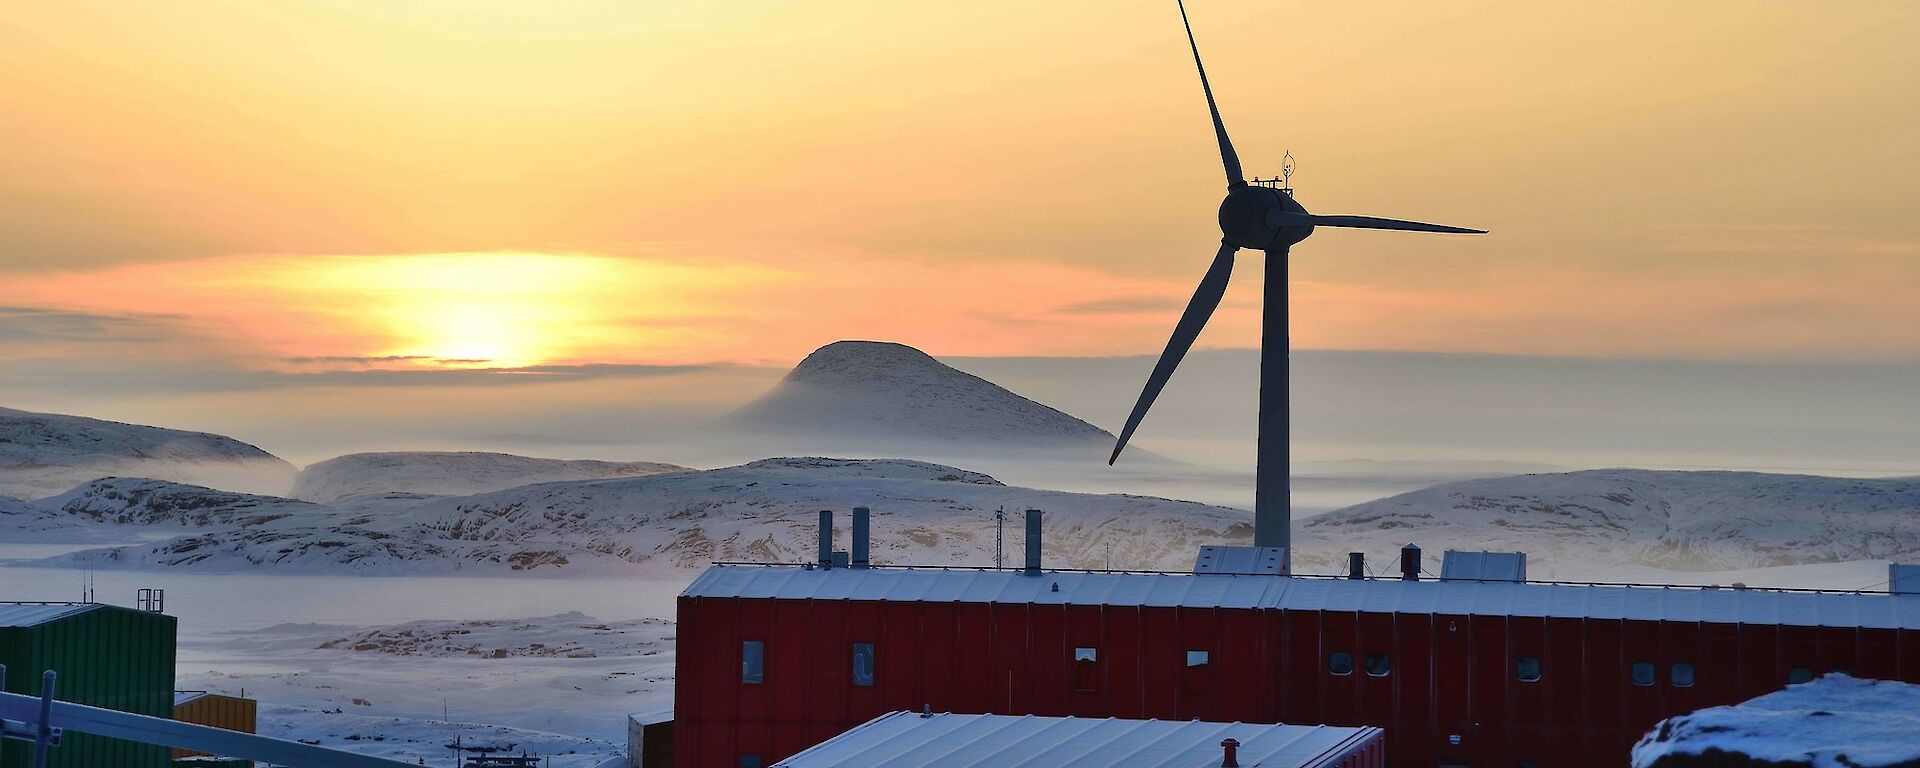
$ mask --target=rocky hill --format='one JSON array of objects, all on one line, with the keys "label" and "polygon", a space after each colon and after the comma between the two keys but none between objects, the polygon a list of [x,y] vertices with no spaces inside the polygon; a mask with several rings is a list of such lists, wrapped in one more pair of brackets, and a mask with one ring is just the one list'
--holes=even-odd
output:
[{"label": "rocky hill", "polygon": [[664,463],[545,459],[489,452],[383,452],[345,455],[310,465],[300,472],[291,492],[292,497],[315,502],[328,502],[371,494],[408,494],[422,496],[458,496],[489,492],[536,483],[638,476],[683,470],[687,468]]},{"label": "rocky hill", "polygon": [[1879,559],[1911,560],[1920,556],[1920,478],[1863,479],[1742,472],[1702,472],[1617,469],[1529,475],[1448,483],[1350,507],[1305,521],[1300,528],[1334,548],[1387,557],[1401,545],[1413,541],[1434,554],[1446,548],[1527,551],[1532,560],[1628,563],[1674,570],[1721,570]]},{"label": "rocky hill", "polygon": [[[994,509],[1009,509],[1007,552],[1017,561],[1022,534],[1018,511],[1031,507],[1047,510],[1046,552],[1050,566],[1189,569],[1198,544],[1249,541],[1248,512],[1141,496],[1079,494],[1007,486],[984,474],[918,461],[780,458],[720,469],[601,480],[547,483],[464,497],[392,500],[386,507],[362,506],[353,511],[282,500],[284,505],[235,500],[193,520],[226,516],[227,522],[160,543],[91,550],[60,556],[48,564],[93,567],[190,567],[213,570],[241,570],[263,566],[318,571],[381,573],[566,569],[699,568],[714,560],[798,561],[815,557],[817,510],[841,510],[840,548],[847,547],[845,511],[858,504],[873,508],[873,559],[881,563],[978,566],[992,564]],[[88,515],[169,523],[178,514],[84,513]],[[293,508],[302,512],[264,519]]]},{"label": "rocky hill", "polygon": [[0,407],[0,493],[29,499],[65,491],[87,481],[106,476],[141,476],[248,492],[286,493],[296,472],[290,464],[252,445],[219,435],[122,423],[68,415],[36,413]]},{"label": "rocky hill", "polygon": [[1082,420],[1019,395],[979,377],[959,371],[912,347],[889,342],[841,341],[820,348],[801,361],[771,392],[731,415],[728,424],[744,430],[838,441],[868,439],[956,444],[980,444],[1016,448],[1048,448],[1079,445],[1111,445],[1115,436]]}]

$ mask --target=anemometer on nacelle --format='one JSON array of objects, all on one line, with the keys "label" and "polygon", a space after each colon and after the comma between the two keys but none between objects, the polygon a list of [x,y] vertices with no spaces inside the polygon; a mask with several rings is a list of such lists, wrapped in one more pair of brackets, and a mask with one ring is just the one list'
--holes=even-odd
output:
[{"label": "anemometer on nacelle", "polygon": [[1290,177],[1294,170],[1294,160],[1289,150],[1284,156],[1281,173],[1278,177],[1266,179],[1256,177],[1250,180],[1251,185],[1277,190],[1291,197],[1294,191],[1290,184]]}]

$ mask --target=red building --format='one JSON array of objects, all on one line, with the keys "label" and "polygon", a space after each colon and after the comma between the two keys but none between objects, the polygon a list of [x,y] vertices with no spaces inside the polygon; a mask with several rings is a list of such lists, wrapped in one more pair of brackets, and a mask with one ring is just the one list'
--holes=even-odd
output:
[{"label": "red building", "polygon": [[685,768],[766,766],[890,710],[1377,726],[1385,729],[1388,762],[1398,766],[1619,766],[1640,734],[1664,717],[1711,705],[1735,703],[1829,671],[1920,683],[1920,596],[1512,583],[1082,572],[716,565],[697,578],[679,598],[676,764]]}]

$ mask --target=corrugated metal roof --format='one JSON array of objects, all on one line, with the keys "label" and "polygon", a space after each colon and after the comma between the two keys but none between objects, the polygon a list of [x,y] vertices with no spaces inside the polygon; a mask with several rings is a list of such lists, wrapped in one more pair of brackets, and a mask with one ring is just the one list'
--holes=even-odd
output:
[{"label": "corrugated metal roof", "polygon": [[30,627],[99,608],[101,604],[29,603],[8,603],[0,602],[0,627]]},{"label": "corrugated metal roof", "polygon": [[1525,570],[1526,554],[1521,552],[1455,551],[1450,549],[1444,553],[1440,579],[1447,580],[1509,581],[1525,581]]},{"label": "corrugated metal roof", "polygon": [[1379,728],[1022,716],[937,714],[927,716],[897,711],[879,717],[775,764],[776,768],[872,768],[907,765],[942,768],[1200,768],[1220,765],[1224,738],[1239,740],[1238,761],[1249,768],[1311,768],[1334,764],[1338,758],[1382,734]]},{"label": "corrugated metal roof", "polygon": [[209,695],[207,691],[175,691],[173,695],[173,706],[177,708],[198,699],[203,698]]},{"label": "corrugated metal roof", "polygon": [[1792,593],[1779,591],[1490,582],[1322,579],[1260,576],[1069,572],[1045,572],[1033,577],[1014,571],[879,568],[822,570],[787,566],[715,565],[692,582],[682,596],[994,603],[1206,607],[1654,620],[1907,629],[1920,630],[1920,596],[1879,593]]}]

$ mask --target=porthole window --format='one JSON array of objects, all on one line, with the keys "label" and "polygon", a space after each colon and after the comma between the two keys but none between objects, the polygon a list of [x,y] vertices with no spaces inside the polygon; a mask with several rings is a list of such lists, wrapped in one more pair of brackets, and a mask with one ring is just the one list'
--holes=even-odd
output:
[{"label": "porthole window", "polygon": [[746,684],[759,684],[763,682],[764,672],[764,641],[742,641],[742,668],[741,683]]},{"label": "porthole window", "polygon": [[1372,677],[1387,677],[1391,671],[1391,663],[1389,655],[1385,652],[1371,652],[1366,655],[1364,659],[1366,674]]},{"label": "porthole window", "polygon": [[1338,676],[1350,675],[1354,669],[1354,659],[1352,653],[1345,651],[1334,651],[1329,654],[1328,669],[1330,674]]},{"label": "porthole window", "polygon": [[1208,651],[1204,650],[1188,650],[1186,653],[1186,666],[1189,668],[1204,667],[1209,664],[1210,656]]},{"label": "porthole window", "polygon": [[1630,675],[1632,684],[1636,686],[1651,686],[1655,684],[1656,678],[1656,672],[1655,665],[1649,661],[1637,661],[1632,664]]},{"label": "porthole window", "polygon": [[874,685],[875,663],[875,647],[873,643],[852,643],[852,685],[860,687],[870,687]]},{"label": "porthole window", "polygon": [[1797,665],[1789,667],[1786,680],[1788,684],[1796,684],[1808,682],[1814,678],[1810,667]]},{"label": "porthole window", "polygon": [[1689,662],[1674,662],[1670,668],[1670,684],[1677,687],[1691,687],[1695,682],[1695,669],[1693,664]]},{"label": "porthole window", "polygon": [[1523,682],[1535,682],[1540,680],[1542,675],[1542,667],[1539,657],[1523,656],[1516,661],[1516,678]]}]

